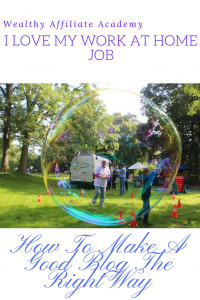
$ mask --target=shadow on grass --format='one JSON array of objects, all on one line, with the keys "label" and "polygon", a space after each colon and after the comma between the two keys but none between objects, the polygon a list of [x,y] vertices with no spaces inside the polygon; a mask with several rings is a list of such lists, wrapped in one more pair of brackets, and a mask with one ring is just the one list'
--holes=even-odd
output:
[{"label": "shadow on grass", "polygon": [[36,190],[38,194],[41,193],[46,193],[46,189],[41,175],[17,174],[19,173],[9,173],[7,174],[0,174],[1,186],[1,188],[6,189],[7,192],[15,190],[14,191],[17,193],[23,193],[27,195],[27,191],[30,193],[34,192],[35,194]]},{"label": "shadow on grass", "polygon": [[[96,227],[76,219],[72,217],[65,212],[57,206],[53,207],[46,206],[35,208],[27,208],[21,205],[15,205],[14,209],[10,209],[8,213],[1,214],[0,219],[0,228],[75,228]],[[100,226],[95,226],[98,227]]]},{"label": "shadow on grass", "polygon": [[170,203],[164,203],[161,205],[155,208],[150,212],[149,217],[150,222],[152,222],[155,228],[200,228],[200,203],[191,203],[185,204],[187,203],[182,204],[183,208],[177,208],[177,213],[178,217],[172,217],[171,215],[173,210],[174,204],[174,202]]},{"label": "shadow on grass", "polygon": [[[46,205],[33,208],[28,208],[22,205],[17,205],[9,210],[9,213],[1,213],[0,220],[0,227],[3,228],[105,228],[102,226],[100,226],[83,222],[70,216],[59,207],[58,206],[52,207],[46,206]],[[195,205],[185,204],[183,205],[183,209],[179,208],[177,211],[179,218],[171,217],[173,207],[173,203],[166,203],[161,207],[157,207],[150,211],[149,216],[149,221],[153,224],[152,228],[200,228],[200,222],[199,218],[200,208],[200,203]],[[137,221],[138,225],[137,229],[138,228],[146,228],[146,225],[141,222],[143,221]],[[128,223],[123,225],[112,227],[111,228],[130,228]],[[106,209],[101,208],[106,215]],[[83,207],[78,207],[81,209],[85,209],[84,205]],[[106,228],[109,228],[107,225]],[[116,204],[115,207],[116,210]]]},{"label": "shadow on grass", "polygon": [[[3,228],[104,228],[104,227],[83,222],[72,217],[65,212],[59,207],[51,204],[50,201],[48,206],[45,202],[37,207],[31,207],[32,203],[28,206],[16,203],[8,205],[6,212],[0,211],[0,227]],[[163,198],[155,208],[150,211],[149,216],[149,222],[153,223],[153,228],[200,228],[200,201],[199,194],[180,195],[184,200],[182,203],[183,209],[177,209],[179,218],[171,217],[173,207],[178,201],[171,201],[171,195],[166,195],[164,200]],[[46,194],[46,189],[41,175],[35,175],[12,173],[7,174],[0,174],[1,188],[11,193],[12,192],[28,195],[27,194],[33,195],[41,193]],[[123,199],[119,197],[118,190],[115,190],[114,194],[107,192],[105,202],[105,209],[99,207],[99,198],[94,207],[87,206],[87,210],[92,213],[107,215],[115,213],[116,217],[121,209],[123,213],[126,209],[126,203],[123,205],[123,201],[127,202],[128,201],[133,204],[133,208],[127,207],[126,215],[131,216],[131,210],[134,210],[134,199],[131,199],[131,188]],[[136,228],[147,228],[141,221],[137,221],[139,226]],[[137,213],[142,206],[142,201],[137,201]],[[112,228],[130,228],[127,222],[127,224],[114,227]],[[85,210],[86,205],[77,206],[77,209]],[[115,202],[106,203],[108,200],[112,202],[112,198]],[[91,201],[94,191],[91,191]],[[2,205],[7,204],[5,199]]]}]

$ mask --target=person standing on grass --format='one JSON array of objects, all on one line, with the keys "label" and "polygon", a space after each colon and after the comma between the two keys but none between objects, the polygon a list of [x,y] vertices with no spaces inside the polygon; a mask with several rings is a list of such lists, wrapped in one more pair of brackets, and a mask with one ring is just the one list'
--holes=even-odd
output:
[{"label": "person standing on grass", "polygon": [[99,194],[100,194],[100,206],[105,207],[104,205],[105,195],[107,185],[107,181],[110,177],[110,170],[106,165],[106,160],[102,160],[102,164],[96,168],[95,175],[95,179],[94,183],[95,187],[95,194],[91,204],[92,207],[95,204]]},{"label": "person standing on grass", "polygon": [[117,175],[117,171],[116,173],[115,169],[113,169],[112,183],[112,189],[116,189],[116,185]]},{"label": "person standing on grass", "polygon": [[116,172],[120,173],[120,196],[123,196],[124,195],[125,187],[126,173],[126,169],[122,163],[119,170],[118,168],[116,171]]},{"label": "person standing on grass", "polygon": [[109,179],[107,181],[107,185],[106,189],[107,191],[112,190],[112,174],[111,174]]},{"label": "person standing on grass", "polygon": [[126,170],[126,175],[125,188],[127,192],[128,190],[128,184],[130,172],[127,168]]},{"label": "person standing on grass", "polygon": [[110,190],[114,189],[113,188],[113,175],[114,169],[111,162],[109,162],[110,176],[110,177],[107,182],[107,191]]},{"label": "person standing on grass", "polygon": [[148,221],[149,212],[150,208],[151,187],[152,182],[154,178],[154,173],[152,172],[151,174],[151,170],[148,168],[144,169],[143,185],[142,194],[141,192],[143,203],[143,207],[139,213],[138,212],[137,219],[141,219],[142,215],[144,214],[143,223],[147,225],[148,226],[153,226]]}]

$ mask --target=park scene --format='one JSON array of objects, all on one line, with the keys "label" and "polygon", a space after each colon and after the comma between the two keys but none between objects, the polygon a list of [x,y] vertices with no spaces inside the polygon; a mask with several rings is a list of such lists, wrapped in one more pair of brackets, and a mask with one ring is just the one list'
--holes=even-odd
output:
[{"label": "park scene", "polygon": [[107,227],[120,228],[182,228],[199,228],[200,196],[200,84],[148,84],[141,89],[140,94],[119,89],[101,88],[94,84],[0,84],[0,157],[1,161],[0,178],[0,228],[103,228]]}]

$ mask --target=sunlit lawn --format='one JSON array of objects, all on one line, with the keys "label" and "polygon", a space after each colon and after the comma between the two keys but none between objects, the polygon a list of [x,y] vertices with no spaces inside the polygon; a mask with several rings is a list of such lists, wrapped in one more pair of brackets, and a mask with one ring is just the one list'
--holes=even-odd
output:
[{"label": "sunlit lawn", "polygon": [[[36,175],[11,173],[9,174],[0,174],[0,227],[3,228],[101,228],[101,226],[86,223],[76,219],[69,215],[56,204],[50,196],[46,195],[46,189],[41,175]],[[149,221],[153,224],[153,228],[200,228],[200,191],[196,191],[183,194],[176,195],[176,200],[172,200],[172,195],[168,193],[164,197],[150,213],[149,217]],[[124,197],[119,197],[119,184],[114,192],[106,192],[105,208],[100,208],[98,199],[95,206],[91,207],[90,204],[94,194],[94,190],[87,190],[82,198],[75,196],[82,191],[80,189],[76,191],[76,195],[67,196],[63,192],[63,203],[68,202],[68,204],[80,209],[84,207],[91,214],[103,214],[108,217],[111,214],[118,218],[119,210],[122,210],[124,218],[131,216],[131,210],[137,211],[142,207],[142,202],[139,197],[137,198],[137,191],[133,189],[129,182],[129,190]],[[178,209],[178,214],[179,218],[175,218],[171,217],[174,204],[177,204],[179,198],[183,207]],[[156,191],[152,191],[151,206],[156,200]],[[141,221],[137,221],[139,226],[136,228],[143,228],[145,227]],[[136,199],[131,199],[132,191],[135,191]],[[38,203],[38,194],[41,194],[42,202]],[[130,228],[128,224],[119,226],[123,228]]]}]

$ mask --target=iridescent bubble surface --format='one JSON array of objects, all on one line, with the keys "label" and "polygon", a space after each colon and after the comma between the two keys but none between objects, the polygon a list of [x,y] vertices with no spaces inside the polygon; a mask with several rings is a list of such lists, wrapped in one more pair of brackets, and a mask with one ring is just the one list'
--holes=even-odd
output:
[{"label": "iridescent bubble surface", "polygon": [[[94,90],[88,94],[75,99],[68,104],[50,126],[45,139],[42,152],[42,165],[44,182],[54,201],[67,213],[80,220],[97,225],[106,226],[118,226],[131,221],[132,211],[136,212],[132,220],[141,217],[155,207],[163,197],[170,190],[180,164],[181,154],[181,143],[177,129],[171,119],[157,106],[146,98],[132,92],[110,89]],[[104,208],[100,205],[100,195],[94,206],[90,206],[95,193],[94,186],[94,177],[97,166],[101,165],[102,159],[106,159],[107,165],[110,169],[111,177],[107,185],[107,190],[105,194]],[[115,170],[120,168],[122,163],[130,173],[127,179],[128,189],[123,196],[119,196],[120,192],[120,178]],[[150,208],[143,208],[142,195],[151,186]],[[148,180],[144,180],[144,173],[146,168],[150,169]],[[144,164],[139,166],[135,163]]]}]

